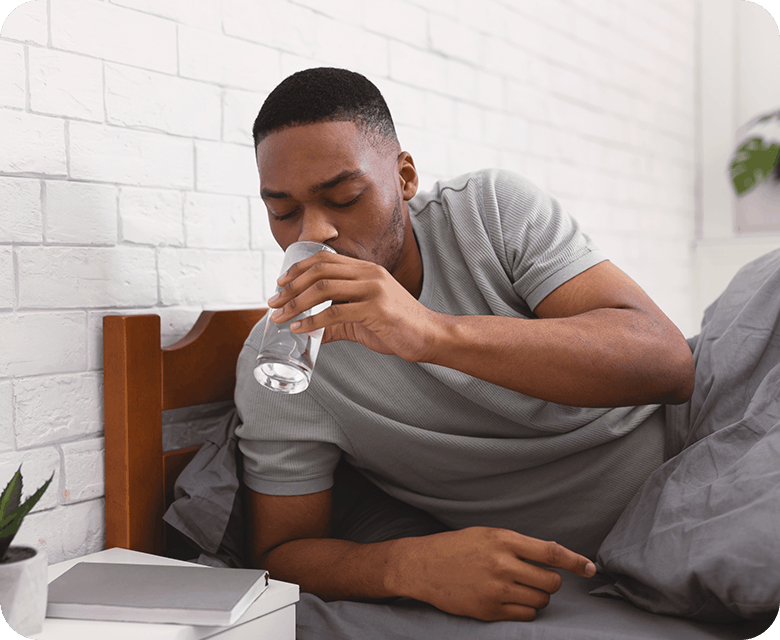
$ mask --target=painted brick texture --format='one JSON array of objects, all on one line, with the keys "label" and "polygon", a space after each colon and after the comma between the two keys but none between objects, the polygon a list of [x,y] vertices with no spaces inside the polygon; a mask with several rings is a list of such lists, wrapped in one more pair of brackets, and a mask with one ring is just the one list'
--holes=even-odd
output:
[{"label": "painted brick texture", "polygon": [[31,488],[54,472],[56,487],[36,509],[19,537],[46,548],[52,563],[100,549],[104,543],[101,319],[108,313],[159,313],[166,344],[181,336],[202,309],[262,305],[273,290],[280,259],[260,202],[251,136],[251,124],[266,94],[289,73],[311,66],[342,65],[365,73],[382,89],[394,114],[401,143],[415,158],[423,189],[458,173],[493,166],[519,171],[556,195],[618,266],[632,276],[689,336],[699,324],[693,313],[694,164],[697,0],[484,0],[480,2],[441,0],[176,0],[31,0],[11,14],[0,30],[0,483],[22,462]]}]

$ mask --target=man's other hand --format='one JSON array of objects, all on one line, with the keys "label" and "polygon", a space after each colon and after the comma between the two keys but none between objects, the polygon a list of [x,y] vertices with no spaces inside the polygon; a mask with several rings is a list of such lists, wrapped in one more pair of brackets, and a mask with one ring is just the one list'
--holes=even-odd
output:
[{"label": "man's other hand", "polygon": [[554,569],[537,566],[534,562],[569,571],[587,579],[596,574],[596,568],[588,559],[556,543],[527,537],[513,531],[495,528],[475,527],[419,538],[399,539],[391,552],[397,571],[389,574],[389,590],[427,602],[446,612],[487,621],[505,620],[532,621],[539,610],[547,606],[551,597],[561,586],[561,577]]}]

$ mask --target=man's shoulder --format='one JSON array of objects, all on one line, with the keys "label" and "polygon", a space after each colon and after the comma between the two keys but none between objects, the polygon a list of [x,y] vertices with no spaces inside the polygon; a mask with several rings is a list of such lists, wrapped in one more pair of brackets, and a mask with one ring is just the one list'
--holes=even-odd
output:
[{"label": "man's shoulder", "polygon": [[439,192],[447,190],[460,191],[467,189],[474,189],[497,184],[506,185],[513,185],[519,188],[526,188],[529,186],[533,186],[531,182],[520,174],[510,170],[498,168],[485,168],[462,174],[446,180],[439,180],[434,187],[432,191]]},{"label": "man's shoulder", "polygon": [[471,201],[494,200],[507,194],[514,195],[518,193],[525,193],[538,190],[534,184],[519,174],[509,170],[494,168],[486,168],[481,170],[465,173],[449,179],[437,181],[429,192],[419,192],[410,204],[414,213],[419,212],[432,204],[440,204],[445,200],[456,200],[461,196]]}]

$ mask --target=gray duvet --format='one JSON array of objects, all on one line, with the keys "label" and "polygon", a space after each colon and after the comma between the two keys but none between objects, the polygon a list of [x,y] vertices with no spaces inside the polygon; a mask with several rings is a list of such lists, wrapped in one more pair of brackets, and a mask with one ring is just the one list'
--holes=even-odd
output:
[{"label": "gray duvet", "polygon": [[648,477],[601,546],[597,559],[601,569],[616,581],[614,585],[598,590],[597,594],[621,597],[647,610],[706,620],[762,619],[773,616],[780,601],[780,249],[742,268],[721,297],[706,310],[700,335],[690,341],[696,365],[696,387],[690,402],[666,408],[670,453],[678,453]]}]

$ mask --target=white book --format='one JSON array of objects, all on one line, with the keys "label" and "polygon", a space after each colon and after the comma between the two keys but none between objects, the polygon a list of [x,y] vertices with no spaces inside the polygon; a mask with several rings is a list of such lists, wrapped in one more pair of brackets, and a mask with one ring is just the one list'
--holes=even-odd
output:
[{"label": "white book", "polygon": [[214,626],[227,626],[235,623],[268,586],[268,573],[263,570],[183,566],[79,562],[49,584],[47,617]]}]

